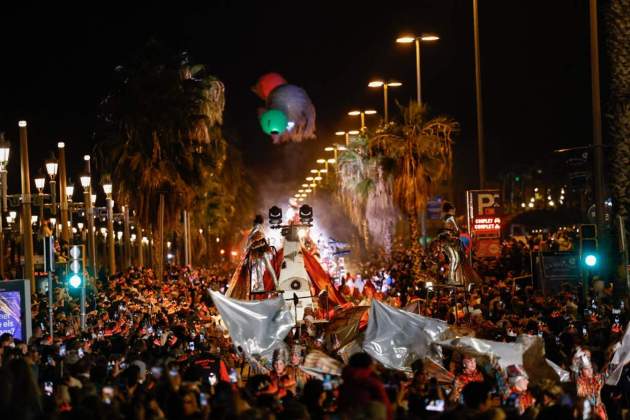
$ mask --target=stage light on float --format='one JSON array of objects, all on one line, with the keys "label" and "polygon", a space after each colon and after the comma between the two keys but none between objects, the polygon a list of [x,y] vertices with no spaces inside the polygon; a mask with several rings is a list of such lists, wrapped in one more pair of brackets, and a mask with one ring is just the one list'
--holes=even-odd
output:
[{"label": "stage light on float", "polygon": [[301,223],[307,224],[313,222],[313,212],[312,207],[306,204],[305,204],[300,207],[299,212],[299,216]]},{"label": "stage light on float", "polygon": [[309,176],[305,178],[305,180],[310,182],[313,181],[314,178],[311,176]]},{"label": "stage light on float", "polygon": [[303,188],[306,188],[310,185],[305,183],[301,185]]},{"label": "stage light on float", "polygon": [[269,209],[269,223],[272,225],[278,225],[282,223],[282,211],[278,206],[274,206]]},{"label": "stage light on float", "polygon": [[433,290],[433,283],[431,282],[426,282],[425,285],[426,289],[429,290]]}]

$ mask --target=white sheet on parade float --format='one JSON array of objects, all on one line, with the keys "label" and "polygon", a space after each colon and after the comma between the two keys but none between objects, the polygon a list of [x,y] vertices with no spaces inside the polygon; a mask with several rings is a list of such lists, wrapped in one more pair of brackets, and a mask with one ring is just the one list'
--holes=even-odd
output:
[{"label": "white sheet on parade float", "polygon": [[570,374],[551,361],[545,358],[544,341],[538,336],[522,334],[518,336],[515,342],[508,343],[470,337],[460,337],[441,341],[436,344],[470,354],[487,357],[496,362],[504,372],[509,365],[516,364],[523,366],[529,375],[531,380],[549,379],[562,382],[567,382]]},{"label": "white sheet on parade float", "polygon": [[614,353],[610,363],[612,369],[606,381],[606,384],[616,386],[620,379],[624,366],[630,362],[630,321],[626,327],[625,333],[620,344]]},{"label": "white sheet on parade float", "polygon": [[211,292],[212,298],[227,328],[235,348],[240,347],[247,356],[260,356],[266,359],[271,360],[274,349],[283,345],[283,341],[294,325],[293,318],[282,297],[278,297],[271,299],[252,301],[245,301],[228,298],[218,292]]},{"label": "white sheet on parade float", "polygon": [[507,343],[465,336],[442,341],[436,343],[442,346],[466,352],[470,354],[489,357],[493,360],[496,360],[501,368],[505,370],[510,365],[516,364],[523,365],[523,358],[524,346],[520,343]]},{"label": "white sheet on parade float", "polygon": [[368,323],[363,344],[363,349],[387,368],[404,371],[411,371],[410,365],[417,359],[434,356],[431,346],[433,342],[442,338],[442,334],[448,330],[448,324],[444,321],[419,315],[389,306],[377,300],[373,300],[370,310]]}]

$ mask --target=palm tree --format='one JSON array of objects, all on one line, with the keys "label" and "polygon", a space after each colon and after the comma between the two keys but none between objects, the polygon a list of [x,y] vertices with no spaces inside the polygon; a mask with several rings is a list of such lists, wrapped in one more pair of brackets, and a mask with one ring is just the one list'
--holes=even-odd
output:
[{"label": "palm tree", "polygon": [[140,224],[158,229],[158,252],[155,253],[159,270],[162,264],[164,228],[172,228],[179,219],[181,211],[191,209],[199,197],[206,193],[214,174],[221,171],[226,155],[226,141],[222,138],[220,127],[224,105],[224,87],[220,81],[207,74],[204,66],[192,64],[187,53],[169,54],[152,42],[130,65],[116,67],[117,83],[113,90],[102,102],[101,129],[102,140],[97,147],[102,158],[111,169],[116,200],[133,208]]},{"label": "palm tree", "polygon": [[424,211],[435,186],[450,176],[452,164],[452,150],[453,138],[459,129],[458,123],[447,117],[438,117],[429,119],[426,106],[420,106],[415,102],[410,102],[407,107],[401,107],[403,123],[389,125],[370,139],[369,148],[372,155],[380,158],[380,164],[387,175],[392,177],[392,197],[399,210],[408,218],[415,261],[415,269],[419,270],[420,248],[418,226],[418,215]]},{"label": "palm tree", "polygon": [[369,175],[372,164],[369,159],[367,147],[368,141],[366,135],[361,135],[351,141],[347,148],[338,155],[338,174],[337,178],[338,186],[338,199],[351,222],[359,231],[365,245],[369,244],[369,233],[365,215],[367,196],[368,191],[372,188],[372,181]]},{"label": "palm tree", "polygon": [[630,167],[630,0],[616,0],[609,2],[605,15],[605,25],[607,33],[606,42],[609,70],[610,96],[607,116],[610,134],[614,141],[614,157],[612,161],[612,191],[617,212],[629,223],[630,209]]}]

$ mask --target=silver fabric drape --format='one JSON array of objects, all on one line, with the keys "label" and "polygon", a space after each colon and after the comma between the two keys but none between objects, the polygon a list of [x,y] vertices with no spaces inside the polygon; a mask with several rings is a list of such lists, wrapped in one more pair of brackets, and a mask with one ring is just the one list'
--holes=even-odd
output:
[{"label": "silver fabric drape", "polygon": [[230,336],[237,350],[241,349],[247,357],[261,358],[271,360],[274,349],[283,346],[283,341],[294,325],[293,318],[282,297],[256,301],[244,301],[228,298],[217,292],[212,291],[211,296],[222,318],[223,323],[227,326]]},{"label": "silver fabric drape", "polygon": [[411,372],[410,366],[415,360],[428,357],[440,359],[440,355],[430,347],[432,343],[445,337],[441,337],[448,329],[448,324],[444,321],[422,316],[389,306],[377,300],[373,300],[370,310],[368,323],[362,348],[375,359],[388,368],[402,371]]}]

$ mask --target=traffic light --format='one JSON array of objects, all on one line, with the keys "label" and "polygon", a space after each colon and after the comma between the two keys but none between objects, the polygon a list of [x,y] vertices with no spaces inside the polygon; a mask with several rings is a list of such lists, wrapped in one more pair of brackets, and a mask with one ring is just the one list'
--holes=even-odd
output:
[{"label": "traffic light", "polygon": [[589,268],[593,268],[597,266],[598,262],[598,251],[597,228],[595,224],[584,224],[580,225],[579,240],[580,249],[579,249],[581,261]]},{"label": "traffic light", "polygon": [[69,257],[70,255],[68,266],[68,283],[72,288],[76,289],[82,286],[85,275],[85,245],[71,245],[69,249]]}]

